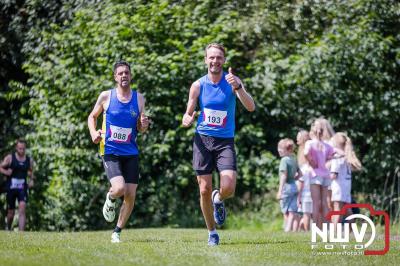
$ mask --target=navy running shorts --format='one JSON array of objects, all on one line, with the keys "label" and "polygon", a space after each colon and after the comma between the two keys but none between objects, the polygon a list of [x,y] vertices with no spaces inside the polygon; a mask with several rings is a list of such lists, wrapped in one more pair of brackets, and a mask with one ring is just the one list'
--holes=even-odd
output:
[{"label": "navy running shorts", "polygon": [[194,137],[193,146],[193,168],[195,171],[197,176],[202,175],[206,175],[211,174],[215,168],[218,172],[225,170],[232,170],[236,171],[236,154],[234,144],[234,138],[220,138],[211,136],[203,135],[196,133]]},{"label": "navy running shorts", "polygon": [[28,200],[28,194],[27,189],[9,189],[7,192],[7,197],[6,195],[7,203],[7,208],[11,210],[15,209],[16,207],[16,200],[18,200],[18,202],[24,201],[26,204]]}]

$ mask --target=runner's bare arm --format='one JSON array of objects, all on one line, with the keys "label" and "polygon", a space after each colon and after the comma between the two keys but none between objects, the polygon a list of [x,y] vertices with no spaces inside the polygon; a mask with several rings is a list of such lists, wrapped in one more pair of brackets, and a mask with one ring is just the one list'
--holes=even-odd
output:
[{"label": "runner's bare arm", "polygon": [[29,182],[29,188],[32,188],[34,185],[35,178],[34,173],[34,161],[31,157],[30,162],[30,168],[28,170],[28,175],[30,179]]},{"label": "runner's bare arm", "polygon": [[187,105],[187,108],[182,120],[182,126],[184,127],[188,127],[194,122],[196,113],[195,110],[200,92],[200,84],[199,79],[192,84],[192,85],[189,92],[189,97]]},{"label": "runner's bare arm", "polygon": [[98,144],[101,140],[101,129],[97,130],[96,128],[98,115],[99,116],[104,110],[104,108],[105,104],[108,100],[110,93],[109,91],[103,91],[99,96],[93,109],[91,113],[89,114],[88,119],[88,126],[93,143]]},{"label": "runner's bare arm", "polygon": [[142,133],[146,131],[148,131],[147,130],[149,126],[149,119],[145,114],[145,99],[143,95],[139,93],[138,94],[138,101],[140,116],[137,123],[137,127],[138,131]]},{"label": "runner's bare arm", "polygon": [[10,176],[12,172],[12,169],[9,168],[11,164],[12,155],[10,154],[8,154],[3,160],[0,165],[0,172],[5,175],[8,176]]},{"label": "runner's bare arm", "polygon": [[236,90],[235,89],[235,93],[238,98],[245,108],[250,112],[256,111],[255,110],[255,103],[253,99],[249,93],[246,90],[244,86],[244,85],[240,79],[238,79],[241,85],[241,88]]}]

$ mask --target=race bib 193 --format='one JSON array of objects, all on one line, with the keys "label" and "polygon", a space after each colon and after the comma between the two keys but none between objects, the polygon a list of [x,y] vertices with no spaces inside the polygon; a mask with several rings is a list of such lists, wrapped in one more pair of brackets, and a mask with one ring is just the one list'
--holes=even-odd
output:
[{"label": "race bib 193", "polygon": [[130,140],[132,132],[132,128],[126,128],[110,125],[110,137],[107,139],[110,141],[121,143],[128,143]]},{"label": "race bib 193", "polygon": [[24,189],[25,181],[25,179],[11,178],[11,182],[10,189]]},{"label": "race bib 193", "polygon": [[217,126],[224,127],[226,123],[227,115],[227,111],[214,110],[212,109],[204,108],[204,121],[207,125],[212,126]]}]

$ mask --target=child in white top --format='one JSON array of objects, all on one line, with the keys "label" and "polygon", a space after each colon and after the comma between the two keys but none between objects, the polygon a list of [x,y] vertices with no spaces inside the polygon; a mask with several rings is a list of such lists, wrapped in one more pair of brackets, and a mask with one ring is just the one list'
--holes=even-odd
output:
[{"label": "child in white top", "polygon": [[298,204],[300,212],[302,212],[302,217],[300,221],[300,229],[307,231],[309,230],[310,226],[312,210],[312,202],[310,186],[311,172],[312,170],[304,154],[304,149],[306,141],[310,140],[308,131],[304,130],[300,130],[297,135],[297,143],[299,147],[298,149],[297,158],[300,169],[303,175],[299,178],[298,187],[299,192],[298,197]]},{"label": "child in white top", "polygon": [[[332,139],[332,143],[336,149],[341,151],[344,155],[344,156],[336,158],[331,161],[330,172],[331,172],[330,176],[332,180],[331,186],[332,192],[332,197],[333,207],[334,211],[338,211],[342,209],[343,205],[346,203],[351,203],[351,176],[352,170],[358,171],[362,169],[362,166],[359,160],[355,154],[352,143],[349,137],[345,133],[337,132]],[[332,222],[336,224],[340,221],[341,217],[340,215],[336,215],[332,217]]]}]

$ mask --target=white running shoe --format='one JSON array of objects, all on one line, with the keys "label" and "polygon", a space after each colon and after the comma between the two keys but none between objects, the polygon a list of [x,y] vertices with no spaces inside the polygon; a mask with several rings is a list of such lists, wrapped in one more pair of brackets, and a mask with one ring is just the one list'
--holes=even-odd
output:
[{"label": "white running shoe", "polygon": [[109,222],[113,222],[115,218],[115,211],[116,203],[111,201],[109,198],[109,193],[108,191],[106,198],[106,200],[103,207],[103,215],[106,221]]},{"label": "white running shoe", "polygon": [[113,231],[111,238],[111,242],[114,243],[119,243],[121,242],[120,237],[120,233],[114,232]]}]

